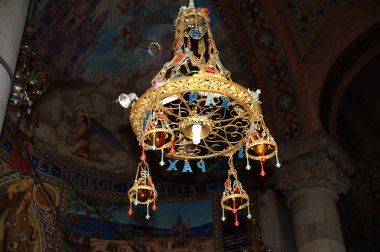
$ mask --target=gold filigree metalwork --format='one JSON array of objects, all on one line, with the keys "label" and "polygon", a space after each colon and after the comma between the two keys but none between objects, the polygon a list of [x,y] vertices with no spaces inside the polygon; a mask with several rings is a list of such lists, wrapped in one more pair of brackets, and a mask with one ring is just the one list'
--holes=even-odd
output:
[{"label": "gold filigree metalwork", "polygon": [[[207,8],[182,7],[175,21],[176,32],[173,46],[174,56],[172,60],[165,64],[152,81],[152,87],[132,104],[130,119],[134,132],[140,140],[140,144],[146,149],[155,149],[147,140],[144,134],[146,123],[154,107],[167,115],[167,122],[174,135],[174,145],[176,150],[172,149],[165,155],[175,159],[189,160],[194,159],[205,159],[223,155],[229,155],[245,144],[247,135],[252,127],[252,123],[263,119],[258,97],[248,90],[230,79],[230,73],[220,62],[217,49],[210,28],[210,21]],[[201,124],[201,140],[199,144],[193,144],[191,128],[195,124]],[[167,143],[161,149],[169,148],[171,144]]]},{"label": "gold filigree metalwork", "polygon": [[[147,116],[153,107],[157,107],[167,115],[169,125],[174,134],[174,144],[176,151],[172,150],[166,156],[176,159],[190,160],[195,159],[205,159],[223,155],[229,155],[245,144],[247,134],[252,127],[252,123],[262,119],[260,103],[253,93],[230,79],[230,73],[220,62],[217,49],[210,28],[210,21],[207,8],[182,7],[175,21],[176,32],[173,46],[174,54],[173,59],[165,64],[152,81],[152,87],[137,100],[133,103],[130,118],[134,132],[138,137],[143,130]],[[191,127],[195,124],[201,124],[201,140],[199,144],[192,143],[192,136]],[[141,138],[140,143],[146,147],[146,138]],[[150,145],[145,149],[152,149]]]},{"label": "gold filigree metalwork", "polygon": [[[250,128],[251,122],[261,117],[261,109],[259,104],[255,98],[243,87],[236,83],[219,77],[215,75],[205,75],[197,74],[190,77],[183,77],[169,80],[161,88],[153,88],[148,91],[133,104],[130,117],[133,129],[136,135],[139,135],[142,130],[144,118],[148,112],[153,106],[157,106],[167,114],[170,127],[175,135],[175,139],[176,153],[169,156],[178,159],[205,159],[236,152],[237,149],[244,144],[246,135]],[[194,148],[189,139],[185,137],[181,127],[191,120],[197,121],[198,118],[207,118],[210,131],[207,138],[202,139],[202,142]],[[214,95],[215,106],[204,106],[208,94]],[[188,105],[189,95],[195,91],[198,96],[196,101],[192,105]],[[228,109],[221,107],[223,101],[221,97],[229,100],[228,105]],[[165,103],[165,99],[172,102]]]},{"label": "gold filigree metalwork", "polygon": [[[258,118],[257,120],[252,121],[252,125],[250,129],[247,134],[247,141],[245,151],[246,157],[251,159],[260,161],[261,165],[261,170],[260,175],[265,176],[266,174],[264,170],[264,166],[263,164],[266,160],[275,156],[277,161],[276,165],[278,168],[282,165],[279,162],[277,154],[278,154],[278,149],[277,144],[274,139],[270,134],[269,130],[266,126],[262,118]],[[249,162],[246,168],[249,170],[250,169]]]},{"label": "gold filigree metalwork", "polygon": [[230,155],[229,162],[230,167],[228,171],[228,177],[224,185],[225,188],[223,194],[221,201],[222,213],[222,221],[226,220],[224,209],[230,211],[234,214],[235,218],[235,226],[239,226],[237,214],[238,211],[247,207],[248,211],[248,215],[247,218],[251,219],[252,217],[250,213],[249,204],[249,197],[246,191],[244,190],[242,185],[238,179],[237,172],[233,166],[232,159]]},{"label": "gold filigree metalwork", "polygon": [[149,115],[146,118],[141,131],[141,142],[145,150],[158,150],[165,149],[171,146],[171,144],[174,139],[174,135],[169,125],[168,119],[166,113],[163,109],[153,109],[148,112]]},{"label": "gold filigree metalwork", "polygon": [[156,206],[156,200],[158,195],[151,177],[149,169],[149,164],[144,161],[139,163],[135,179],[133,186],[129,189],[128,194],[130,202],[130,207],[128,213],[130,215],[132,215],[132,202],[136,205],[141,204],[146,205],[147,209],[146,219],[150,219],[149,210],[149,205],[153,202],[152,210],[155,211],[157,207]]},{"label": "gold filigree metalwork", "polygon": [[[261,175],[265,175],[263,163],[266,159],[276,156],[277,160],[278,147],[265,124],[263,118],[259,98],[260,90],[251,91],[232,81],[230,77],[230,73],[222,64],[211,32],[209,14],[207,8],[195,8],[191,0],[188,7],[182,6],[175,22],[175,37],[173,45],[174,55],[171,61],[164,64],[162,68],[152,80],[152,86],[139,99],[134,93],[120,95],[118,100],[122,106],[127,107],[132,106],[130,117],[132,128],[142,147],[142,155],[140,159],[145,162],[145,150],[161,150],[161,156],[160,166],[164,164],[163,156],[175,159],[187,160],[200,160],[222,156],[232,157],[237,150],[242,154],[244,145],[247,162],[246,169],[250,169],[249,158],[261,161]],[[237,172],[230,163],[227,182],[233,178],[235,182],[227,186],[222,201],[222,208],[233,211],[236,217],[236,211],[249,206],[249,198],[237,178]],[[160,146],[154,141],[158,132],[162,135]],[[163,113],[165,120],[157,121],[155,115]],[[237,199],[240,203],[236,206]]]}]

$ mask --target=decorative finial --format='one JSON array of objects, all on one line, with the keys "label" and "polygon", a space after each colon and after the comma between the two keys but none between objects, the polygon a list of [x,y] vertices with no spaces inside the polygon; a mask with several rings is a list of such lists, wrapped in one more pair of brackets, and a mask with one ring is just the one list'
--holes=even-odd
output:
[{"label": "decorative finial", "polygon": [[251,94],[256,100],[258,102],[261,104],[260,100],[259,99],[259,95],[261,94],[261,90],[259,89],[255,90],[257,91],[253,91],[249,89],[248,90]]},{"label": "decorative finial", "polygon": [[194,8],[195,7],[194,2],[194,0],[189,0],[189,6],[190,8]]}]

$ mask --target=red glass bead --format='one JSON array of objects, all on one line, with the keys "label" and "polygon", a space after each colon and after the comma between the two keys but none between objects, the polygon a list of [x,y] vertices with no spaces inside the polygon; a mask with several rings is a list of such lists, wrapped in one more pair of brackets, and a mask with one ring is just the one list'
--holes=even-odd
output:
[{"label": "red glass bead", "polygon": [[209,73],[216,73],[216,69],[213,67],[209,66],[205,68],[205,71]]},{"label": "red glass bead", "polygon": [[143,202],[147,201],[149,199],[151,192],[149,190],[145,189],[138,189],[137,196],[138,201]]},{"label": "red glass bead", "polygon": [[202,11],[208,15],[209,15],[209,10],[206,8],[202,8]]},{"label": "red glass bead", "polygon": [[172,140],[171,143],[171,150],[168,152],[172,155],[176,153],[176,152],[174,148],[174,140]]},{"label": "red glass bead", "polygon": [[234,224],[237,228],[239,225],[238,219],[236,214],[235,216],[235,223]]},{"label": "red glass bead", "polygon": [[166,136],[167,136],[165,132],[156,132],[154,137],[154,133],[152,133],[148,136],[149,142],[152,146],[154,143],[156,147],[159,148],[164,144],[165,144]]},{"label": "red glass bead", "polygon": [[176,37],[172,47],[174,49],[172,50],[177,50],[178,48],[178,40],[180,39],[177,38]]},{"label": "red glass bead", "polygon": [[264,170],[263,163],[264,162],[261,162],[261,172],[260,174],[263,178],[266,174]]},{"label": "red glass bead", "polygon": [[165,119],[165,115],[162,113],[157,113],[156,118],[161,120]]},{"label": "red glass bead", "polygon": [[178,64],[176,63],[178,63],[183,59],[183,55],[177,55],[174,60],[174,63]]},{"label": "red glass bead", "polygon": [[226,179],[225,186],[227,188],[231,185],[231,181],[228,179],[227,181]]},{"label": "red glass bead", "polygon": [[142,154],[140,158],[141,161],[145,161],[146,159],[145,151],[143,147],[142,149]]}]

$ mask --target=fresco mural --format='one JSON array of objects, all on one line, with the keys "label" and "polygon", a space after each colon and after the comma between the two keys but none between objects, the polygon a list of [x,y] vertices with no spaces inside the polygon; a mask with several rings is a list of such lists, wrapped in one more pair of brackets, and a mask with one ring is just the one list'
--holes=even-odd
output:
[{"label": "fresco mural", "polygon": [[43,183],[39,174],[35,174],[33,178],[24,174],[19,170],[15,170],[10,164],[2,160],[3,154],[0,150],[0,251],[51,251],[51,249],[56,248],[56,230],[60,228],[58,220],[58,209],[60,205],[61,194],[60,190],[47,183]]},{"label": "fresco mural", "polygon": [[[0,231],[0,242],[2,251],[28,251],[32,252],[41,250],[41,245],[40,234],[35,212],[32,207],[33,197],[31,188],[34,183],[32,179],[20,179],[16,180],[10,180],[5,183],[0,183],[0,227],[2,227]],[[6,164],[2,163],[2,168],[6,168]],[[9,167],[7,171],[11,171]]]},{"label": "fresco mural", "polygon": [[14,169],[25,175],[30,174],[31,170],[31,167],[30,158],[32,154],[34,149],[34,145],[30,142],[27,140],[17,137],[13,137],[12,142],[10,146],[10,152],[8,157],[7,160],[10,166]]},{"label": "fresco mural", "polygon": [[[95,170],[131,177],[137,165],[140,150],[136,147],[138,143],[129,124],[129,112],[115,102],[120,93],[136,92],[139,96],[150,87],[151,80],[165,62],[171,58],[174,29],[173,22],[181,5],[188,4],[186,0],[177,1],[171,0],[161,1],[157,0],[131,1],[120,0],[64,1],[58,6],[51,0],[40,0],[35,19],[35,59],[34,66],[47,74],[47,82],[39,111],[39,123],[27,126],[27,135],[38,151],[61,163],[83,168],[91,172]],[[225,32],[219,22],[215,11],[210,11],[214,33],[223,35]],[[231,51],[229,38],[225,36],[217,36],[218,50]],[[198,0],[195,4],[212,9],[216,7],[208,0]],[[237,59],[230,59],[230,72],[238,72],[239,66]],[[8,117],[12,123],[19,123],[15,114],[9,113]]]},{"label": "fresco mural", "polygon": [[[24,203],[17,204],[24,212],[27,205],[30,219],[25,223],[30,223],[26,230],[32,230],[30,243],[34,242],[37,251],[49,251],[54,248],[63,251],[213,251],[218,251],[222,248],[226,251],[239,251],[249,248],[251,242],[247,232],[254,219],[248,220],[243,212],[239,217],[240,227],[233,226],[234,219],[230,214],[225,222],[221,223],[220,195],[224,183],[215,181],[201,182],[190,184],[161,184],[156,187],[160,194],[156,211],[150,211],[150,220],[146,219],[146,208],[140,205],[134,206],[132,216],[128,215],[129,205],[126,194],[131,185],[122,181],[114,181],[82,174],[77,170],[70,173],[63,168],[44,160],[32,153],[28,161],[32,163],[31,170],[28,174],[23,174],[21,170],[14,169],[7,161],[12,154],[12,148],[18,145],[3,134],[0,138],[0,203],[0,228],[6,219],[7,215],[17,213],[9,199],[9,191],[16,195],[19,191]],[[5,231],[0,230],[1,246],[9,239],[4,236]],[[256,210],[251,208],[253,216]],[[12,162],[18,163],[17,159]],[[253,199],[257,198],[254,193]],[[256,232],[260,232],[258,227]]]},{"label": "fresco mural", "polygon": [[214,247],[212,203],[212,199],[208,199],[178,203],[161,203],[157,205],[157,210],[152,215],[150,220],[145,220],[145,207],[137,206],[133,215],[129,216],[127,212],[129,206],[127,202],[105,201],[92,196],[72,192],[68,194],[67,201],[67,213],[65,221],[65,228],[66,236],[70,238],[64,244],[65,251],[178,251],[213,251]]}]

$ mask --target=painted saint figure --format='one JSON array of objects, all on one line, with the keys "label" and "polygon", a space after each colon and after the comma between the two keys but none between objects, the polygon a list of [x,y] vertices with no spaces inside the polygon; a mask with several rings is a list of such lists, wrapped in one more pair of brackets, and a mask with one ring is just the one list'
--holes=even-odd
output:
[{"label": "painted saint figure", "polygon": [[11,185],[8,191],[9,197],[9,206],[8,213],[4,220],[3,239],[3,251],[20,251],[33,252],[38,236],[38,227],[31,220],[29,213],[29,209],[32,203],[31,185],[32,181],[27,180],[23,180]]}]

